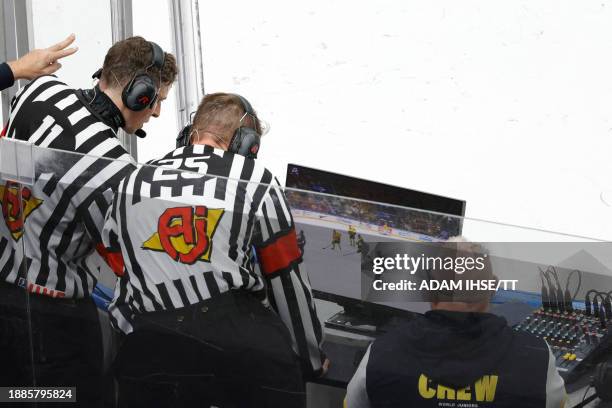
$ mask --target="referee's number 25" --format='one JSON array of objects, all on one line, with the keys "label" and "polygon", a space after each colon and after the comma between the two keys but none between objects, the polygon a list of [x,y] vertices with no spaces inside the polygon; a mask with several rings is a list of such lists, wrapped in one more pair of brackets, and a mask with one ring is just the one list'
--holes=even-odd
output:
[{"label": "referee's number 25", "polygon": [[157,161],[157,164],[162,167],[156,168],[153,177],[153,181],[166,181],[177,180],[179,176],[184,179],[192,179],[204,177],[208,167],[206,160],[210,158],[210,156],[202,156],[198,157],[192,157],[172,159],[166,159]]}]

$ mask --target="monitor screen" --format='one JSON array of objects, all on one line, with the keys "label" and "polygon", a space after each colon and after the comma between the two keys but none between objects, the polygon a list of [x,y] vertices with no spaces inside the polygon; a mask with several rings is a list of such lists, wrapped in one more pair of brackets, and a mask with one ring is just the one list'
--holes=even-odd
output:
[{"label": "monitor screen", "polygon": [[[436,241],[461,234],[462,225],[461,218],[465,213],[465,201],[399,187],[293,164],[289,164],[287,169],[286,186],[286,195],[293,213],[298,235],[305,241],[303,258],[310,277],[312,289],[317,297],[342,303],[350,299],[361,301],[361,256],[358,250],[358,240],[373,242],[402,240],[421,241]],[[391,307],[419,312],[426,310],[428,305],[413,303],[399,303]]]},{"label": "monitor screen", "polygon": [[465,201],[395,186],[311,168],[294,164],[288,164],[286,180],[287,187],[377,202],[453,215],[461,217],[465,215]]}]

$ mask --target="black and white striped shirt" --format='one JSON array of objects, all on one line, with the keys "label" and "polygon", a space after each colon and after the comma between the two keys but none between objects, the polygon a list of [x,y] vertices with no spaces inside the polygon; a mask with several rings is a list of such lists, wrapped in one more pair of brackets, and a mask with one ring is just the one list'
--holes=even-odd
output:
[{"label": "black and white striped shirt", "polygon": [[[22,88],[12,102],[7,131],[7,138],[35,145],[31,150],[31,157],[20,157],[19,160],[32,160],[33,185],[20,185],[0,179],[0,199],[5,210],[0,225],[0,280],[28,288],[30,292],[55,297],[81,298],[91,295],[100,272],[91,262],[91,254],[98,244],[102,249],[101,233],[106,212],[112,198],[112,191],[134,166],[129,155],[120,144],[113,129],[106,125],[93,114],[86,102],[79,99],[76,91],[52,76],[43,76]],[[21,231],[20,218],[26,219]],[[18,205],[21,198],[23,206]]]},{"label": "black and white striped shirt", "polygon": [[[313,371],[320,370],[322,329],[316,313],[308,276],[302,265],[292,217],[287,202],[278,182],[269,171],[255,160],[203,145],[175,149],[163,158],[141,166],[120,184],[104,228],[104,241],[109,249],[122,252],[126,270],[117,283],[114,299],[109,308],[113,324],[125,333],[131,333],[134,315],[157,311],[172,310],[195,304],[229,290],[268,291],[268,300],[288,327],[293,339],[294,350],[311,364]],[[257,253],[259,269],[252,262],[253,246]]]}]

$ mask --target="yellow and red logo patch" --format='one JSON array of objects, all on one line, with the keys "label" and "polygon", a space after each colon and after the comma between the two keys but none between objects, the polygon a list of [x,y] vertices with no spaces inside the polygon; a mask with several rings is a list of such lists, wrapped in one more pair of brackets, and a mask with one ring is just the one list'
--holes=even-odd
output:
[{"label": "yellow and red logo patch", "polygon": [[[7,181],[6,185],[0,185],[0,200],[2,207],[2,214],[8,228],[14,240],[17,241],[21,238],[24,232],[24,225],[25,221],[33,211],[37,209],[44,201],[34,197],[30,189],[26,187],[22,187],[17,183]],[[21,189],[21,206],[19,195]]]},{"label": "yellow and red logo patch", "polygon": [[212,239],[224,211],[223,209],[209,209],[204,206],[186,207],[167,208],[158,220],[158,231],[142,244],[142,249],[164,252],[170,256],[175,261],[191,265],[198,261],[210,262],[212,247]]}]

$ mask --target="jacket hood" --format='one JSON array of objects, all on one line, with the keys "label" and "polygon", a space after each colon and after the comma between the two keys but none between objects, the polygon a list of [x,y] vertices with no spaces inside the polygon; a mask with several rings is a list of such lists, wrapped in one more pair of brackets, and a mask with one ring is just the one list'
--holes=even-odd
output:
[{"label": "jacket hood", "polygon": [[[420,367],[427,367],[426,375],[437,383],[458,388],[472,384],[486,373],[493,372],[505,356],[512,343],[512,335],[505,319],[488,313],[473,313],[442,311],[438,310],[427,312],[424,317],[419,317],[412,321],[407,329],[402,331],[401,343],[410,346],[406,348],[411,355],[410,357],[420,361]],[[490,356],[484,360],[482,356]]]}]

